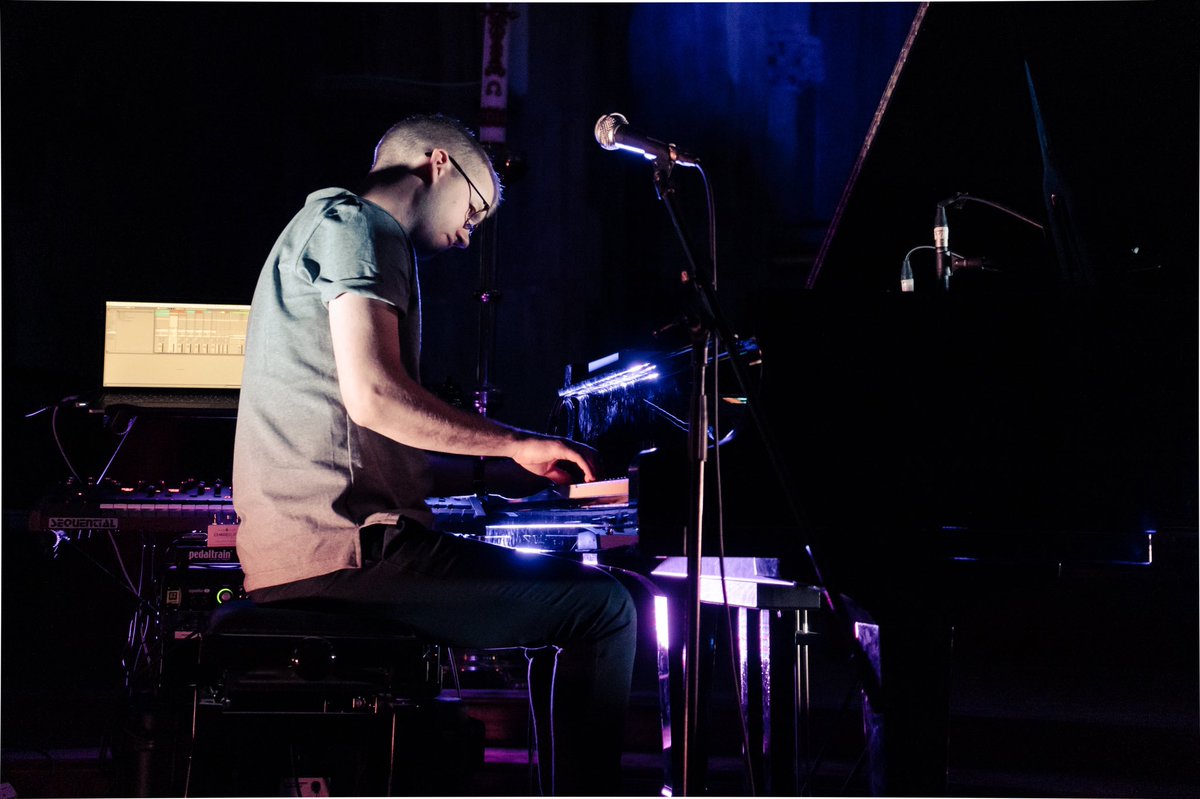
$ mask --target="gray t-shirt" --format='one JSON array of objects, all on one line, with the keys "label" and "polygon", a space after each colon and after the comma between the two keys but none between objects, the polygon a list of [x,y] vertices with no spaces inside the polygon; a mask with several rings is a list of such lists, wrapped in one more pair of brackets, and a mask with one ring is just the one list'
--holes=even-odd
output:
[{"label": "gray t-shirt", "polygon": [[364,524],[393,523],[401,515],[429,525],[433,517],[424,501],[432,488],[425,452],[399,444],[353,423],[341,402],[329,326],[328,303],[340,294],[351,293],[383,301],[398,309],[404,366],[415,379],[419,377],[420,307],[416,260],[408,234],[384,209],[343,189],[331,188],[313,193],[277,240],[261,274],[253,297],[234,449],[233,476],[234,507],[241,519],[236,544],[248,591],[362,565],[358,531]]}]

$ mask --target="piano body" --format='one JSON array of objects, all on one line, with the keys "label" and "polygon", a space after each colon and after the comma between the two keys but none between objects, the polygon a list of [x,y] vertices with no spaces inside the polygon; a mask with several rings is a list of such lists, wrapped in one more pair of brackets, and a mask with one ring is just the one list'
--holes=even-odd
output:
[{"label": "piano body", "polygon": [[[1115,4],[1088,7],[1054,4],[923,5],[802,291],[767,293],[751,301],[753,329],[768,365],[785,358],[794,389],[764,385],[764,410],[787,453],[809,540],[834,560],[843,541],[868,535],[885,550],[932,546],[927,555],[1012,563],[1147,560],[1149,531],[1196,527],[1197,379],[1197,48],[1195,15],[1161,5]],[[948,286],[936,277],[931,245],[936,206],[963,193],[981,202],[954,201],[945,208],[949,233]],[[911,263],[916,290],[900,290],[904,261]],[[831,565],[828,579],[852,581],[854,574]]]}]

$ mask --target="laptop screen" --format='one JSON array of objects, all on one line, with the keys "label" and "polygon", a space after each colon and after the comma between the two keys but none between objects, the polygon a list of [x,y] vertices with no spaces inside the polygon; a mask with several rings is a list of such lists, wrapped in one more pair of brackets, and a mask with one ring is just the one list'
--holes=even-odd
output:
[{"label": "laptop screen", "polygon": [[106,301],[102,380],[104,388],[240,389],[250,305]]}]

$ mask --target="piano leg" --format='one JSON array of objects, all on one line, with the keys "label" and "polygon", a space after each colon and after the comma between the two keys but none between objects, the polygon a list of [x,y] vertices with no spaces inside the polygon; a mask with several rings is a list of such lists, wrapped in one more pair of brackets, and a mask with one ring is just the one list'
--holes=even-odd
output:
[{"label": "piano leg", "polygon": [[881,695],[872,697],[863,692],[863,726],[867,752],[869,789],[872,796],[943,796],[947,789],[950,669],[952,638],[951,627],[935,616],[916,614],[910,619],[893,619],[881,625],[869,620],[855,621],[854,632],[879,680]]},{"label": "piano leg", "polygon": [[736,616],[736,635],[738,654],[738,694],[741,699],[741,711],[746,721],[750,748],[748,759],[755,795],[763,794],[765,767],[769,762],[770,742],[770,684],[771,656],[769,620],[757,610],[738,608],[734,612]]},{"label": "piano leg", "polygon": [[[679,589],[683,587],[681,581],[666,581],[655,600],[659,661],[660,706],[663,729],[664,796],[682,796],[684,760],[683,745],[685,738],[683,706],[685,702],[683,677],[685,662],[699,664],[700,701],[696,709],[700,720],[696,727],[702,734],[708,730],[708,705],[703,699],[711,694],[713,664],[715,657],[715,637],[710,614],[703,613],[700,639],[702,651],[697,659],[686,653],[686,596]],[[700,795],[706,792],[707,750],[705,735],[701,734],[688,741],[688,794]]]},{"label": "piano leg", "polygon": [[696,708],[698,722],[695,728],[701,733],[688,740],[688,794],[701,795],[706,793],[708,762],[707,732],[709,728],[710,706],[705,700],[712,692],[716,647],[715,630],[707,618],[702,618],[700,641],[702,651],[694,658],[685,651],[686,627],[683,609],[686,605],[685,597],[681,595],[662,600],[669,605],[670,637],[667,642],[668,683],[667,704],[663,711],[664,725],[664,740],[670,740],[671,745],[663,750],[667,771],[664,795],[681,795],[684,763],[682,744],[685,739],[683,707],[685,702],[684,689],[685,660],[699,668],[699,701]]},{"label": "piano leg", "polygon": [[665,595],[656,593],[653,600],[656,646],[656,660],[661,728],[663,777],[664,783],[661,795],[672,796],[676,785],[680,784],[677,778],[682,760],[679,752],[673,748],[674,732],[674,722],[671,710],[673,705],[677,707],[682,700],[682,684],[680,680],[672,680],[672,675],[682,674],[682,659],[677,657],[671,646],[671,604]]},{"label": "piano leg", "polygon": [[810,757],[809,742],[810,705],[808,648],[810,640],[807,609],[761,611],[770,614],[771,654],[771,679],[766,683],[770,688],[769,704],[771,725],[769,782],[764,788],[769,795],[799,795],[807,778],[807,763]]},{"label": "piano leg", "polygon": [[[677,786],[681,785],[682,751],[672,743],[682,740],[682,713],[672,714],[672,708],[683,708],[683,656],[678,637],[686,629],[680,612],[684,606],[683,597],[671,593],[637,570],[609,563],[601,566],[625,585],[637,600],[640,614],[650,609],[655,651],[655,662],[661,729],[663,781],[662,796],[669,796],[678,793]],[[645,617],[639,615],[639,627],[646,623]]]},{"label": "piano leg", "polygon": [[810,705],[808,667],[808,609],[756,609],[738,608],[737,613],[742,710],[746,718],[751,746],[750,761],[756,795],[799,795],[808,769],[801,767],[808,759],[808,730]]}]

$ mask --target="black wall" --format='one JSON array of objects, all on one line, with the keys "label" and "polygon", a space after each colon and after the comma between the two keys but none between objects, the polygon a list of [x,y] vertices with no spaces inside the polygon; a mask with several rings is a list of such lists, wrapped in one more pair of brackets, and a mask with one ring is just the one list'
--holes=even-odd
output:
[{"label": "black wall", "polygon": [[[3,50],[3,335],[4,507],[22,510],[70,474],[50,424],[79,475],[141,480],[228,478],[232,424],[141,420],[105,473],[124,423],[72,412],[27,414],[98,386],[104,299],[247,303],[272,240],[311,190],[329,185],[354,186],[368,166],[373,144],[389,123],[410,112],[440,110],[477,126],[484,23],[481,4],[4,3],[0,7]],[[591,129],[601,113],[624,112],[634,124],[704,153],[717,203],[718,244],[729,313],[737,313],[743,292],[766,281],[798,286],[914,13],[913,4],[516,4],[510,37],[509,149],[525,166],[509,181],[504,209],[492,223],[494,247],[448,253],[423,264],[426,335],[423,379],[473,389],[480,355],[479,263],[494,252],[499,290],[491,382],[499,390],[492,416],[543,430],[566,365],[649,341],[653,331],[679,316],[682,251],[655,192],[647,163],[597,147]],[[691,170],[676,179],[693,239],[706,236],[700,176]]]}]

